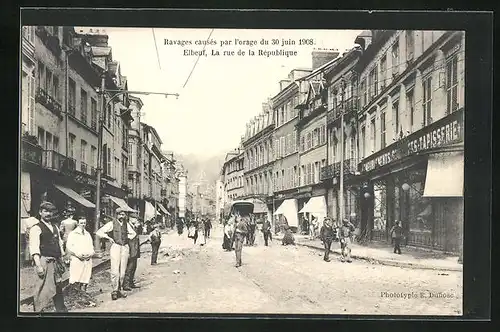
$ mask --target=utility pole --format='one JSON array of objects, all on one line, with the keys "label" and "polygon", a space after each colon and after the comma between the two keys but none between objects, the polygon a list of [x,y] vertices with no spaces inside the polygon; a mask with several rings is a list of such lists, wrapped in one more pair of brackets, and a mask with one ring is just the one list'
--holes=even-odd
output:
[{"label": "utility pole", "polygon": [[[102,156],[103,152],[102,150],[103,122],[103,114],[106,110],[105,91],[105,77],[106,73],[103,71],[101,78],[101,86],[100,93],[101,103],[102,107],[100,113],[98,109],[98,136],[97,159],[97,164],[96,173],[97,175],[95,212],[94,235],[99,228],[100,212],[101,181],[102,169],[103,165],[102,164],[103,160]],[[94,238],[94,248],[95,252],[100,252],[100,240],[96,235]]]},{"label": "utility pole", "polygon": [[343,222],[344,216],[344,156],[344,113],[345,107],[344,103],[345,81],[343,77],[341,80],[341,106],[342,104],[341,111],[341,120],[340,118],[341,126],[341,150],[340,173],[340,187],[339,194],[340,198],[339,202],[340,208],[340,221]]}]

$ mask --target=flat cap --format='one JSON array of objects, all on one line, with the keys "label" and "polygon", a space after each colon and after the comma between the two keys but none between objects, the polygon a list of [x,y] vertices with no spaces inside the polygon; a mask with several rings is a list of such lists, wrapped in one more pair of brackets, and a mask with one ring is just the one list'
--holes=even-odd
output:
[{"label": "flat cap", "polygon": [[40,204],[40,210],[43,209],[49,211],[56,211],[57,209],[53,203],[46,201],[45,201]]}]

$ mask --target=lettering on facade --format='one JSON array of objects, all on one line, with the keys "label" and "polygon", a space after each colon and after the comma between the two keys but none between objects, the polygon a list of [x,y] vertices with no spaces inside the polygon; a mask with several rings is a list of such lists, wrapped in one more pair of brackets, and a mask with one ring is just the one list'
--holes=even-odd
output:
[{"label": "lettering on facade", "polygon": [[361,168],[363,172],[368,172],[410,155],[416,154],[420,152],[446,146],[463,141],[463,111],[456,112],[437,122],[433,125],[413,134],[390,147],[379,155],[373,157],[361,163]]}]

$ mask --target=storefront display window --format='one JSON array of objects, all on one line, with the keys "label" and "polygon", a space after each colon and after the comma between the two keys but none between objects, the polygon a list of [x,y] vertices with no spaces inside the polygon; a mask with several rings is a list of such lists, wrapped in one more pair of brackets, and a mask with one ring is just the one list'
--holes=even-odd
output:
[{"label": "storefront display window", "polygon": [[372,239],[382,241],[386,239],[386,232],[388,224],[387,215],[387,190],[385,182],[381,182],[374,184],[373,192],[374,196],[373,215],[373,220]]}]

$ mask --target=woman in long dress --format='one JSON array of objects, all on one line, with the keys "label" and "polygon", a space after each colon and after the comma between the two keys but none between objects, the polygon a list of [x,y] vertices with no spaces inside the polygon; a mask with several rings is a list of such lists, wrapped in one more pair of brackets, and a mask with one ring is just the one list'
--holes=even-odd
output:
[{"label": "woman in long dress", "polygon": [[223,244],[222,246],[225,251],[231,251],[232,249],[232,240],[234,224],[231,223],[232,218],[225,220],[224,225],[224,237]]},{"label": "woman in long dress", "polygon": [[94,255],[94,251],[92,238],[89,232],[85,230],[86,224],[86,219],[78,219],[78,224],[76,228],[69,233],[66,246],[67,253],[71,256],[69,269],[70,275],[69,282],[72,287],[78,290],[82,290],[85,292],[91,277],[92,269],[92,256]]},{"label": "woman in long dress", "polygon": [[204,246],[206,243],[205,223],[205,220],[203,219],[198,221],[197,226],[198,241],[195,240],[195,245],[197,241],[200,246]]}]

